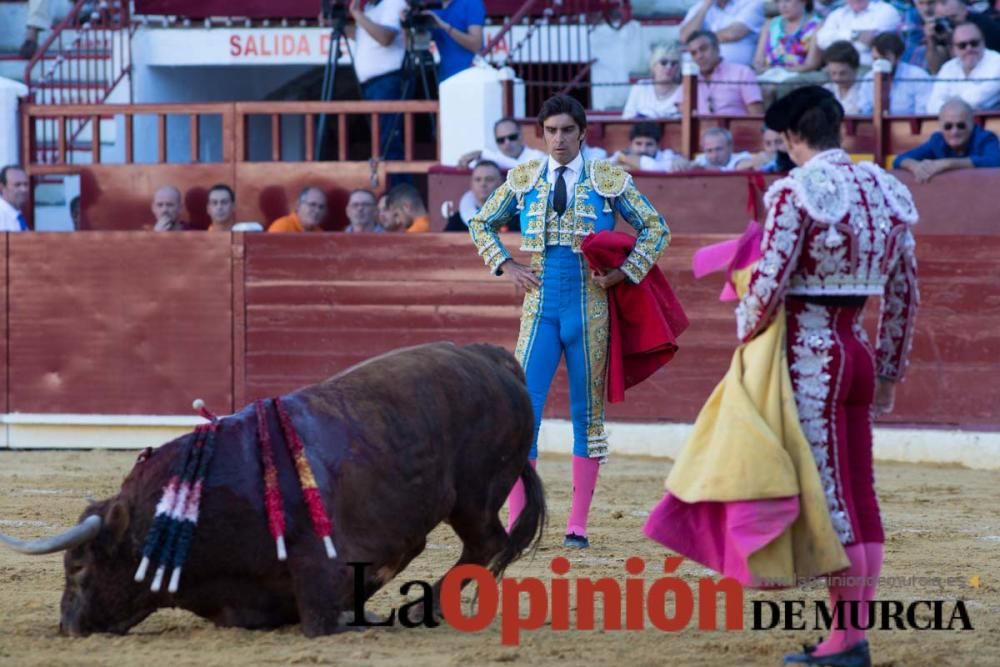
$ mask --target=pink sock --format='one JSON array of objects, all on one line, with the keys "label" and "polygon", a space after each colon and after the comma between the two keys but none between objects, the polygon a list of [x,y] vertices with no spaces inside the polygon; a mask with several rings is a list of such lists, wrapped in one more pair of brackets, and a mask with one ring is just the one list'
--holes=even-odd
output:
[{"label": "pink sock", "polygon": [[572,479],[573,485],[571,506],[567,524],[567,534],[586,536],[589,511],[597,481],[600,465],[599,460],[574,455],[572,459]]},{"label": "pink sock", "polygon": [[882,543],[863,543],[865,553],[866,565],[866,577],[865,588],[863,594],[865,602],[862,618],[862,624],[867,625],[868,621],[868,602],[874,600],[877,591],[878,583],[882,567],[884,551]]},{"label": "pink sock", "polygon": [[[815,655],[820,656],[841,652],[849,648],[864,638],[864,631],[855,629],[851,621],[851,602],[855,600],[858,605],[864,604],[865,579],[867,572],[865,548],[863,544],[857,543],[844,547],[851,563],[849,567],[832,575],[829,587],[831,605],[836,605],[838,601],[843,601],[844,618],[842,620],[835,613],[829,636],[816,647]],[[843,581],[849,578],[853,581]],[[838,628],[843,624],[843,629]],[[859,622],[861,617],[859,612]]]},{"label": "pink sock", "polygon": [[[508,515],[507,532],[510,533],[516,520],[524,508],[526,503],[523,483],[519,477],[511,491],[507,499],[508,505]],[[529,462],[533,468],[537,468],[537,459],[529,459]]]}]

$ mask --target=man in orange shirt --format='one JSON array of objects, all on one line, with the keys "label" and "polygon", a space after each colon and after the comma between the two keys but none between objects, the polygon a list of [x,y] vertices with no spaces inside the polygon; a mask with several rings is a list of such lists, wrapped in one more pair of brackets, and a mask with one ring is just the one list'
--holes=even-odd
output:
[{"label": "man in orange shirt", "polygon": [[394,232],[420,233],[430,231],[430,218],[425,206],[417,189],[409,184],[403,183],[393,188],[387,195],[386,207],[389,213],[390,225],[385,231]]},{"label": "man in orange shirt", "polygon": [[327,213],[327,198],[321,189],[309,185],[300,192],[295,210],[291,213],[274,221],[266,231],[271,232],[304,232],[321,231],[321,224]]}]

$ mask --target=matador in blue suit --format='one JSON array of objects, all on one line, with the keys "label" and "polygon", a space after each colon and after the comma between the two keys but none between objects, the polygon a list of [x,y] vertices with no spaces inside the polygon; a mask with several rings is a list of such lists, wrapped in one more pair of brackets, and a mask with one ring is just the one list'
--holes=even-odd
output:
[{"label": "matador in blue suit", "polygon": [[[588,547],[587,520],[600,464],[607,458],[607,438],[604,426],[606,373],[609,341],[607,289],[624,280],[639,283],[669,243],[669,231],[663,218],[633,184],[630,174],[606,161],[585,161],[580,152],[586,127],[586,114],[577,100],[560,94],[544,102],[539,118],[549,155],[548,160],[534,160],[518,165],[469,223],[472,238],[486,264],[497,275],[505,275],[526,290],[515,354],[524,369],[534,411],[535,431],[530,461],[536,463],[538,431],[550,384],[563,354],[566,358],[573,430],[573,492],[564,545],[579,548]],[[619,268],[602,274],[591,273],[580,248],[588,234],[614,229],[617,213],[638,232],[635,248]],[[520,216],[522,250],[530,253],[530,266],[515,261],[501,242],[497,230],[514,215]],[[509,530],[524,504],[520,481],[509,496]]]}]

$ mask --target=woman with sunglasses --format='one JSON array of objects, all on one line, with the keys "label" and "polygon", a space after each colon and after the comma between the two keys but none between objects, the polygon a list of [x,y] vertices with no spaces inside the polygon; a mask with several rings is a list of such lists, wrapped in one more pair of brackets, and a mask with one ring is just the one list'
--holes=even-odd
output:
[{"label": "woman with sunglasses", "polygon": [[922,183],[931,180],[936,174],[956,169],[1000,167],[1000,142],[995,134],[975,124],[972,107],[960,99],[952,99],[945,103],[939,115],[939,131],[934,133],[928,141],[898,156],[892,165],[896,169],[904,169],[914,174],[916,180]]},{"label": "woman with sunglasses", "polygon": [[651,78],[641,80],[632,86],[622,115],[624,119],[639,118],[673,118],[680,116],[681,89],[681,45],[675,41],[665,44],[656,46],[652,52],[649,63]]}]

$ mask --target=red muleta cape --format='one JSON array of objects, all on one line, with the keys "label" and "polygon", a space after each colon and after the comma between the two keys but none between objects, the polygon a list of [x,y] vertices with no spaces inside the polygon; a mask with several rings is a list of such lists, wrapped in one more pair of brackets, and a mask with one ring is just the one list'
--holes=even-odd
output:
[{"label": "red muleta cape", "polygon": [[[608,290],[609,328],[609,349],[607,376],[607,399],[609,403],[623,402],[625,390],[643,381],[671,360],[678,348],[676,338],[690,325],[681,305],[661,270],[655,264],[638,285],[626,280]],[[620,267],[634,247],[635,237],[619,232],[603,231],[589,236],[582,242],[582,252],[593,270],[601,272]]]}]

